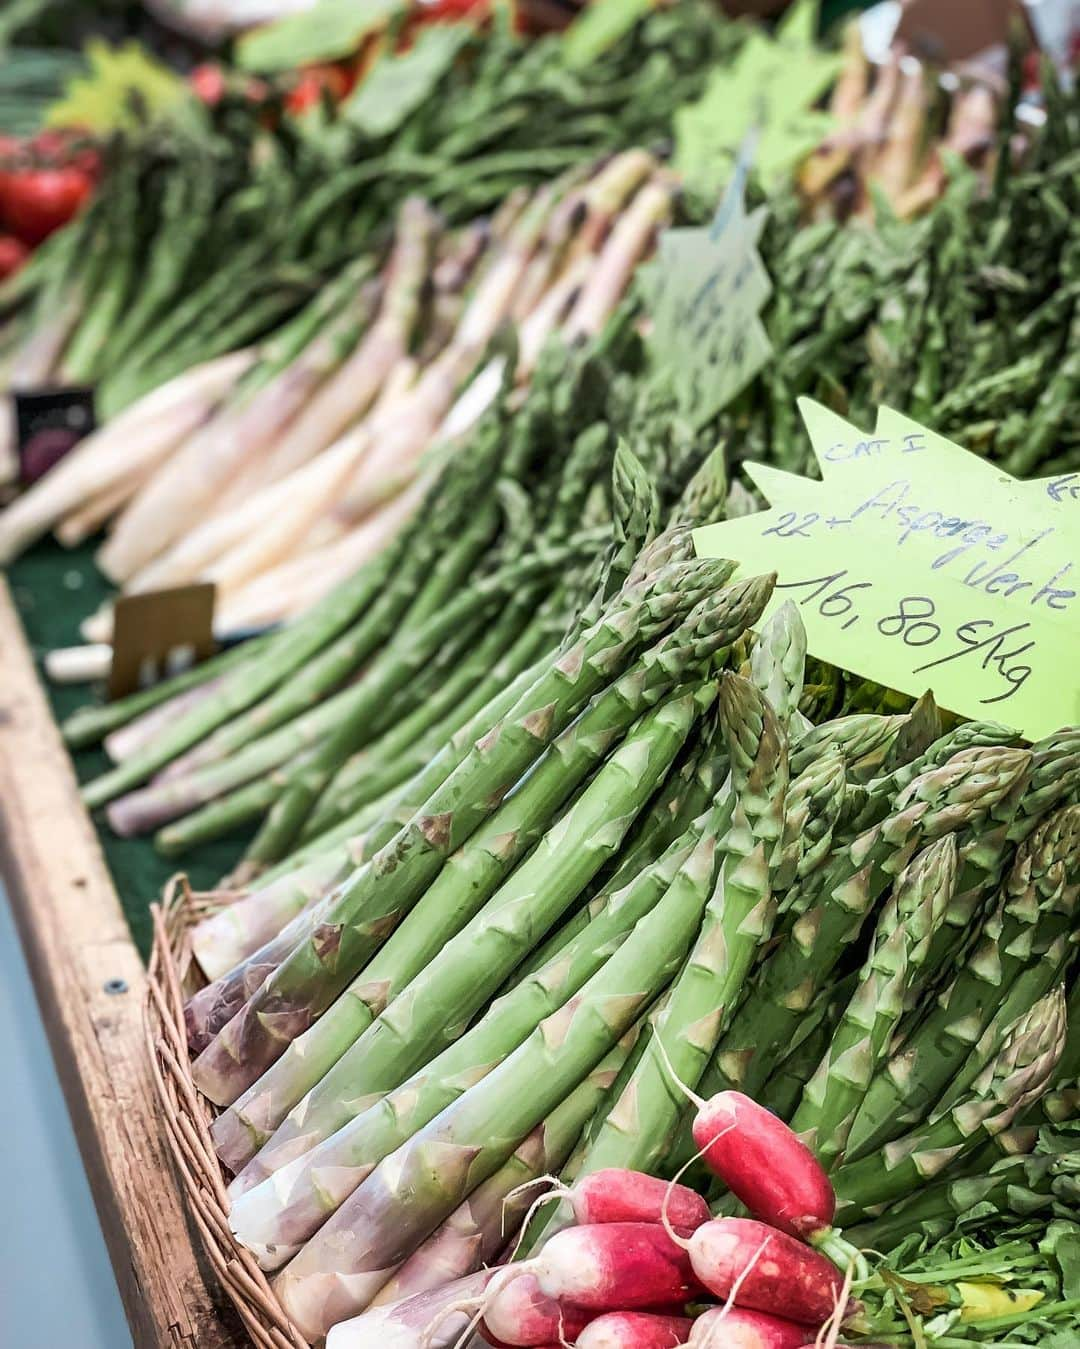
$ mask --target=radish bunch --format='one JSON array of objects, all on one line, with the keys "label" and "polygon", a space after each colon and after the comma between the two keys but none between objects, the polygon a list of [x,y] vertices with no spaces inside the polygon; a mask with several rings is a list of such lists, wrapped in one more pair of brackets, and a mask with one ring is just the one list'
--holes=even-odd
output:
[{"label": "radish bunch", "polygon": [[[834,1193],[826,1175],[808,1148],[777,1118],[737,1092],[725,1092],[700,1105],[692,1132],[706,1162],[755,1216],[712,1219],[702,1198],[687,1187],[616,1168],[592,1173],[561,1193],[579,1224],[555,1234],[534,1258],[495,1275],[485,1299],[481,1332],[495,1345],[524,1346],[575,1342],[583,1349],[672,1349],[681,1330],[692,1349],[798,1349],[847,1308],[845,1281],[836,1266],[809,1243],[833,1239]],[[696,1306],[711,1296],[724,1300],[692,1322],[677,1313],[688,1301]]]},{"label": "radish bunch", "polygon": [[[554,1234],[532,1258],[489,1271],[479,1296],[463,1286],[463,1299],[447,1300],[437,1319],[429,1321],[413,1349],[445,1349],[468,1338],[461,1330],[461,1312],[473,1314],[470,1324],[495,1349],[683,1349],[802,1349],[848,1314],[847,1282],[835,1264],[813,1246],[838,1241],[831,1224],[836,1201],[831,1185],[811,1151],[781,1121],[738,1092],[724,1092],[699,1106],[692,1133],[707,1164],[755,1216],[751,1218],[712,1218],[704,1199],[689,1187],[619,1168],[596,1171],[569,1187],[555,1186],[577,1223]],[[364,1335],[366,1314],[333,1329],[328,1349],[374,1348],[386,1333],[383,1324]],[[378,1314],[412,1326],[418,1321],[404,1298],[397,1313],[381,1307]]]}]

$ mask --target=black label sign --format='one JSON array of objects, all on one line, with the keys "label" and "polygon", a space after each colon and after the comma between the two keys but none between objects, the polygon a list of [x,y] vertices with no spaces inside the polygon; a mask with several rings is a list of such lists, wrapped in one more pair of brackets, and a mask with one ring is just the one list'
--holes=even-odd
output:
[{"label": "black label sign", "polygon": [[72,386],[18,391],[13,395],[21,481],[26,485],[34,483],[46,473],[82,439],[95,429],[94,393],[90,387]]}]

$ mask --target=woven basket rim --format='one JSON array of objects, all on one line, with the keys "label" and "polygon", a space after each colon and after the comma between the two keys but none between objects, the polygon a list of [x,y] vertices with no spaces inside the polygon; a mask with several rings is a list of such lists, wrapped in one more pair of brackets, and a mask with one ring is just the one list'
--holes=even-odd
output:
[{"label": "woven basket rim", "polygon": [[197,1229],[210,1264],[258,1349],[311,1349],[311,1342],[303,1336],[286,1313],[251,1253],[239,1244],[229,1227],[227,1181],[211,1141],[210,1126],[217,1111],[193,1083],[183,1015],[186,988],[192,992],[197,985],[197,969],[190,948],[190,928],[213,908],[221,908],[226,892],[193,893],[182,874],[168,881],[160,902],[152,905],[153,941],[147,972],[145,1030],[152,1075],[167,1145],[186,1211]]}]

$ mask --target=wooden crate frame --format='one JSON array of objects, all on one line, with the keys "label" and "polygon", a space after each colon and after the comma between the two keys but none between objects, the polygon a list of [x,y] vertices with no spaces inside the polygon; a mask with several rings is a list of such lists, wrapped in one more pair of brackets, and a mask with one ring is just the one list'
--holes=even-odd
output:
[{"label": "wooden crate frame", "polygon": [[6,583],[0,577],[0,870],[25,950],[40,1009],[92,1191],[136,1349],[231,1349],[251,1343],[203,1256],[187,1220],[169,1160],[152,1085],[143,1017],[147,981],[91,822],[79,798],[74,771],[54,723]]}]

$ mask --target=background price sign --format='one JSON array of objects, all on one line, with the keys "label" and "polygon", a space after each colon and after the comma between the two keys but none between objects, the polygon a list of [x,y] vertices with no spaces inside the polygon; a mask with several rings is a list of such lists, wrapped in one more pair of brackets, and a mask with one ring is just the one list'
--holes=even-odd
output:
[{"label": "background price sign", "polygon": [[767,214],[764,206],[747,215],[744,202],[744,184],[753,141],[748,141],[711,227],[667,229],[659,236],[657,260],[641,271],[653,324],[649,346],[655,366],[670,378],[680,407],[696,426],[707,422],[744,388],[768,361],[773,351],[759,314],[773,288],[757,247]]},{"label": "background price sign", "polygon": [[696,531],[698,554],[734,558],[743,572],[777,571],[774,606],[790,599],[800,608],[813,655],[916,697],[930,687],[940,705],[964,716],[997,720],[1034,739],[1080,719],[1080,481],[1074,473],[1022,483],[945,438],[887,408],[881,408],[873,435],[866,435],[819,404],[805,398],[798,403],[823,475],[820,483],[762,465],[746,464],[747,471],[772,504],[771,509]]}]

